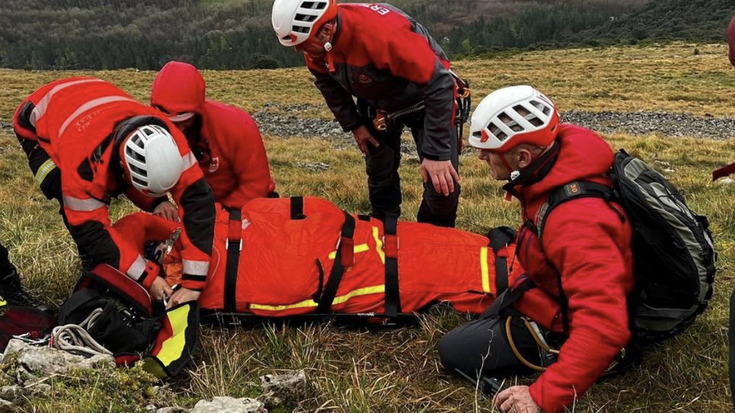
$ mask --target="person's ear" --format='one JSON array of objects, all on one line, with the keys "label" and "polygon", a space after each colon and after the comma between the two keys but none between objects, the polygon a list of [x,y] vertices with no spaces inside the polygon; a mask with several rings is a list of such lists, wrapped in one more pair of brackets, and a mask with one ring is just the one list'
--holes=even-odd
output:
[{"label": "person's ear", "polygon": [[533,156],[529,150],[527,149],[520,149],[518,152],[518,165],[519,169],[523,169],[530,165],[533,158]]},{"label": "person's ear", "polygon": [[332,35],[334,31],[334,23],[330,22],[323,24],[320,35],[323,36],[328,39],[331,38]]}]

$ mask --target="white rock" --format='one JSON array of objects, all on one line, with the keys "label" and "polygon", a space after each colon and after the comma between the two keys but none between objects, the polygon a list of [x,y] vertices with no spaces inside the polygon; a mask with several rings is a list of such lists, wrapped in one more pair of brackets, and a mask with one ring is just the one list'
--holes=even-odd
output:
[{"label": "white rock", "polygon": [[103,365],[115,366],[114,357],[107,355],[101,355],[87,358],[52,348],[46,347],[39,347],[31,345],[20,340],[11,340],[8,345],[3,355],[3,360],[8,356],[12,354],[17,354],[17,361],[20,366],[29,371],[38,372],[44,375],[58,374],[62,374],[74,369],[92,369],[98,366]]},{"label": "white rock", "polygon": [[720,184],[725,185],[732,184],[735,180],[731,179],[733,178],[726,177],[725,178],[719,179],[717,182]]},{"label": "white rock", "polygon": [[191,409],[188,409],[180,407],[167,407],[156,410],[156,413],[189,413]]},{"label": "white rock", "polygon": [[215,397],[211,402],[204,400],[199,401],[195,406],[191,413],[267,413],[263,403],[254,399],[246,398],[235,399],[231,397]]}]

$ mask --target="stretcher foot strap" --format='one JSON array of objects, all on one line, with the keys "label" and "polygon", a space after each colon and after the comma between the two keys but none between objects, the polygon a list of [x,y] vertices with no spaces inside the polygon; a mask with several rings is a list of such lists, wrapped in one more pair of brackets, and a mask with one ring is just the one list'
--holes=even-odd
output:
[{"label": "stretcher foot strap", "polygon": [[319,300],[317,308],[315,312],[318,314],[329,314],[333,301],[336,296],[345,268],[351,267],[355,261],[349,262],[345,257],[350,256],[354,261],[354,242],[353,238],[355,229],[355,219],[350,215],[344,212],[345,220],[341,232],[341,236],[332,268],[323,294]]},{"label": "stretcher foot strap", "polygon": [[304,214],[304,202],[303,197],[290,197],[290,208],[291,220],[302,220],[306,218]]},{"label": "stretcher foot strap", "polygon": [[492,230],[487,234],[490,241],[489,245],[495,256],[496,296],[508,289],[509,285],[507,262],[507,251],[506,247],[515,239],[516,235],[515,231],[507,227],[499,227]]},{"label": "stretcher foot strap", "polygon": [[396,317],[401,311],[399,287],[398,258],[399,241],[397,235],[397,222],[398,216],[388,212],[385,217],[384,226],[384,241],[383,246],[385,254],[385,312],[388,317]]},{"label": "stretcher foot strap", "polygon": [[236,299],[236,290],[237,278],[240,256],[242,248],[242,213],[240,209],[231,209],[229,212],[230,216],[228,232],[228,237],[226,246],[227,250],[227,257],[225,277],[224,299],[225,311],[234,313],[237,312]]}]

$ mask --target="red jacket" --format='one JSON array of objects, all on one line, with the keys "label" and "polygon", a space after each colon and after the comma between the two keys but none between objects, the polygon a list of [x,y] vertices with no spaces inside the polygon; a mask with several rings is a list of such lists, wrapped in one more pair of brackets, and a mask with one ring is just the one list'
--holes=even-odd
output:
[{"label": "red jacket", "polygon": [[308,68],[316,78],[315,82],[337,120],[345,131],[352,131],[362,124],[352,96],[368,101],[375,108],[391,112],[407,108],[419,102],[425,102],[425,138],[422,143],[421,154],[432,160],[449,160],[451,156],[451,140],[453,135],[455,95],[455,82],[449,71],[450,64],[446,55],[439,45],[419,23],[392,6],[385,4],[340,4],[337,30],[332,41],[333,47],[323,60],[305,56]]},{"label": "red jacket", "polygon": [[136,121],[131,118],[142,116],[155,117],[166,124],[178,146],[186,169],[171,192],[179,207],[179,214],[185,230],[182,234],[184,263],[186,276],[183,284],[186,288],[203,289],[208,272],[214,229],[214,200],[183,135],[155,109],[141,104],[112,84],[95,78],[78,77],[58,80],[41,87],[22,102],[14,116],[14,129],[20,138],[37,141],[60,169],[64,208],[71,235],[93,265],[104,263],[112,265],[147,287],[153,282],[156,267],[142,257],[135,246],[111,226],[108,209],[111,198],[125,191],[138,206],[150,211],[157,200],[143,196],[121,179],[115,163],[118,155],[114,153],[113,135],[119,129]]},{"label": "red jacket", "polygon": [[[520,230],[518,241],[519,260],[537,286],[516,304],[519,310],[546,327],[558,331],[563,330],[563,318],[558,308],[563,296],[568,304],[569,337],[561,349],[558,361],[546,370],[530,388],[533,399],[546,412],[558,412],[569,406],[599,378],[630,339],[626,299],[633,286],[633,257],[631,247],[632,230],[628,220],[622,221],[618,213],[623,213],[622,208],[598,198],[584,198],[561,204],[547,216],[541,246],[535,233],[526,225]],[[610,185],[609,180],[603,176],[612,166],[614,155],[609,145],[593,132],[578,126],[562,124],[557,141],[559,148],[558,157],[546,174],[540,172],[535,176],[525,176],[515,180],[527,182],[512,189],[523,205],[523,219],[536,223],[536,214],[554,189],[577,180],[588,180]],[[559,290],[560,276],[563,294]]]},{"label": "red jacket", "polygon": [[241,208],[254,198],[265,197],[276,189],[270,174],[265,147],[257,125],[250,115],[243,110],[217,102],[205,100],[205,83],[203,77],[194,66],[179,62],[169,62],[160,71],[152,87],[151,105],[161,108],[172,114],[191,112],[199,114],[202,121],[198,139],[188,136],[189,142],[196,155],[201,169],[214,194],[216,201],[231,208]]}]

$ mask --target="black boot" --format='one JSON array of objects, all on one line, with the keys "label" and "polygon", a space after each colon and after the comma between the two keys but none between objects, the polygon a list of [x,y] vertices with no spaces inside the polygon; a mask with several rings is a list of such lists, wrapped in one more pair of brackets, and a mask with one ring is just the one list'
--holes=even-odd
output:
[{"label": "black boot", "polygon": [[23,306],[31,307],[35,309],[46,313],[51,314],[51,310],[44,304],[34,299],[24,290],[18,272],[13,266],[12,270],[9,274],[0,277],[0,297],[10,305]]}]

